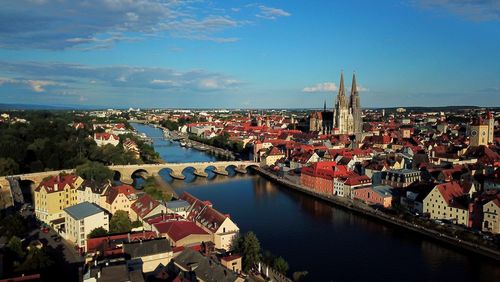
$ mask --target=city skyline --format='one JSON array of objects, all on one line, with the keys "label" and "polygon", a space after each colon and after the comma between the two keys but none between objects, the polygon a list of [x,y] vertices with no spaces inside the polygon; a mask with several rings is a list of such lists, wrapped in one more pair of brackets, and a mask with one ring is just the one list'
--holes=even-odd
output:
[{"label": "city skyline", "polygon": [[88,1],[79,3],[38,0],[9,2],[0,13],[0,81],[0,103],[13,103],[115,107],[208,108],[320,108],[326,98],[328,108],[333,108],[333,98],[338,90],[338,74],[342,69],[346,75],[346,85],[350,85],[350,74],[355,71],[363,108],[379,107],[471,105],[482,106],[500,106],[500,38],[493,36],[500,31],[500,5],[494,1],[471,2],[454,0],[384,1],[375,4],[364,1],[319,1],[312,5],[299,1],[267,1],[263,3],[248,1],[234,1],[222,3],[214,1]]}]

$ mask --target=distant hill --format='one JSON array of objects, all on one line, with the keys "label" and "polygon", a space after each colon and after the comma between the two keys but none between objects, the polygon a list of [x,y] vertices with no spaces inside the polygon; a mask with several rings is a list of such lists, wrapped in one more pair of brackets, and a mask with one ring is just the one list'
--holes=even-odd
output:
[{"label": "distant hill", "polygon": [[72,105],[49,105],[27,104],[4,104],[0,103],[0,110],[73,110],[77,109],[81,110],[102,109],[103,107],[94,106]]},{"label": "distant hill", "polygon": [[425,107],[424,106],[412,107],[371,107],[367,109],[379,110],[383,109],[387,112],[395,111],[399,108],[403,108],[410,112],[445,112],[464,111],[471,110],[484,109],[484,108],[497,110],[500,109],[500,107],[490,107],[470,106],[465,105],[463,106],[447,106]]}]

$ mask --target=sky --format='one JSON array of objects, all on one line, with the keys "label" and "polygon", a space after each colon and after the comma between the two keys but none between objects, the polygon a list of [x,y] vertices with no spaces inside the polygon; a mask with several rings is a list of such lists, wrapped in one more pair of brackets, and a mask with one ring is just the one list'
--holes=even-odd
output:
[{"label": "sky", "polygon": [[362,107],[474,105],[481,106],[500,106],[500,0],[349,0],[270,0],[261,2],[233,0],[84,0],[4,0],[0,12],[0,103],[149,108],[321,108],[325,99],[329,108],[333,106],[342,71],[348,88],[355,71]]}]

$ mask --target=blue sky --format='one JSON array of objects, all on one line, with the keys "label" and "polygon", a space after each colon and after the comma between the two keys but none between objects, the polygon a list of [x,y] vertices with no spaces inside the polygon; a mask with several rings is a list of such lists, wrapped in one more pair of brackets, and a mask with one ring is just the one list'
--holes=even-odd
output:
[{"label": "blue sky", "polygon": [[345,1],[327,0],[242,1],[118,0],[6,0],[0,11],[0,103],[16,103],[62,105],[93,105],[113,107],[281,108],[322,107],[324,99],[331,108],[335,96],[341,69],[350,85],[352,71],[356,72],[363,107],[464,105],[500,106],[500,0],[416,0]]}]

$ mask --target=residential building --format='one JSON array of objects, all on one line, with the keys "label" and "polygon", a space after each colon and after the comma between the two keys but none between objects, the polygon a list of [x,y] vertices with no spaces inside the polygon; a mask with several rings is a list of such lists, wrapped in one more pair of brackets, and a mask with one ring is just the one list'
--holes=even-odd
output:
[{"label": "residential building", "polygon": [[273,165],[279,160],[285,157],[285,154],[282,152],[276,147],[273,147],[260,157],[261,161],[260,162],[262,166],[269,166]]},{"label": "residential building", "polygon": [[173,252],[171,247],[167,239],[163,238],[156,239],[150,240],[145,241],[127,242],[123,244],[123,251],[127,260],[129,265],[132,264],[139,264],[141,267],[143,273],[149,273],[154,271],[158,268],[167,265],[171,260],[173,256]]},{"label": "residential building", "polygon": [[370,205],[377,205],[381,206],[385,208],[391,208],[392,206],[393,196],[392,187],[385,185],[378,185],[380,186],[375,186],[361,187],[357,189],[353,190],[353,199],[357,199],[362,201]]},{"label": "residential building", "polygon": [[130,219],[133,221],[139,220],[144,224],[145,218],[151,217],[159,214],[166,213],[167,210],[166,207],[157,200],[153,199],[149,194],[145,194],[132,203],[130,207]]},{"label": "residential building", "polygon": [[469,216],[468,201],[469,203],[468,191],[466,191],[465,187],[461,186],[459,182],[453,181],[451,182],[443,183],[435,186],[423,201],[423,212],[429,215],[430,219],[444,219],[453,221],[457,224],[460,224],[465,226],[469,226]]},{"label": "residential building", "polygon": [[186,201],[182,200],[176,200],[172,201],[166,202],[167,213],[174,213],[180,215],[184,217],[187,217],[187,214],[191,204]]},{"label": "residential building", "polygon": [[183,220],[175,219],[177,220],[169,220],[152,224],[152,230],[156,232],[160,236],[167,238],[171,245],[175,247],[183,246],[187,246],[195,244],[199,244],[203,242],[213,241],[213,236],[206,231],[195,223],[191,221]]},{"label": "residential building", "polygon": [[412,184],[421,180],[421,174],[419,170],[405,169],[390,169],[392,170],[382,171],[381,174],[381,184],[390,186],[396,188],[401,188],[406,187]]},{"label": "residential building", "polygon": [[105,194],[107,189],[111,187],[111,182],[107,181],[100,183],[90,180],[85,180],[77,189],[77,203],[87,202],[94,203],[100,205],[105,198]]},{"label": "residential building", "polygon": [[158,237],[154,231],[140,231],[138,232],[132,232],[117,234],[110,235],[106,235],[99,237],[91,238],[87,239],[87,253],[94,254],[98,255],[102,257],[111,257],[123,254],[123,244],[129,242],[137,242],[146,240],[150,240]]},{"label": "residential building", "polygon": [[199,226],[212,235],[212,241],[215,245],[216,248],[220,249],[229,250],[230,247],[233,240],[239,233],[239,229],[235,223],[231,220],[229,215],[225,215],[214,209],[210,203],[201,201],[190,194],[185,191],[180,197],[191,204],[187,219],[193,221]]},{"label": "residential building", "polygon": [[364,187],[368,187],[372,185],[372,181],[368,176],[364,175],[361,176],[354,173],[346,176],[342,176],[334,178],[334,195],[347,198],[352,198],[352,191],[356,189]]},{"label": "residential building", "polygon": [[34,190],[33,195],[34,193],[35,214],[38,219],[53,226],[60,226],[64,221],[64,208],[74,205],[78,203],[77,188],[80,187],[84,180],[79,176],[72,174],[60,175],[50,177],[42,181]]},{"label": "residential building", "polygon": [[102,199],[103,201],[101,205],[103,207],[107,210],[112,214],[119,210],[127,211],[130,215],[130,210],[132,203],[138,198],[135,192],[135,188],[130,185],[124,184],[118,186],[113,186],[107,189],[106,197]]},{"label": "residential building", "polygon": [[213,258],[204,256],[201,253],[190,248],[185,248],[171,263],[170,267],[166,268],[173,270],[171,274],[175,277],[173,281],[212,281],[225,282],[244,281],[244,279],[238,277],[236,273],[224,267],[215,260]]},{"label": "residential building", "polygon": [[496,198],[493,199],[483,205],[483,219],[482,230],[486,232],[490,232],[494,234],[500,234],[500,194],[497,194]]},{"label": "residential building", "polygon": [[65,239],[74,243],[84,251],[87,251],[87,237],[93,229],[101,227],[108,231],[109,231],[109,216],[107,212],[96,204],[88,202],[84,202],[66,208],[64,209],[65,215],[65,230],[64,235]]},{"label": "residential building", "polygon": [[234,272],[239,273],[242,271],[242,256],[237,254],[233,254],[233,255],[226,256],[221,258],[221,265]]},{"label": "residential building", "polygon": [[104,146],[110,144],[114,146],[116,146],[119,144],[120,140],[118,136],[114,134],[105,132],[106,133],[94,133],[94,140],[99,147]]}]

